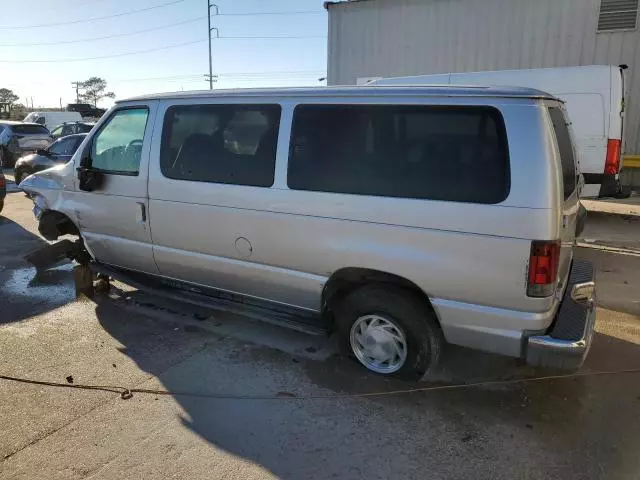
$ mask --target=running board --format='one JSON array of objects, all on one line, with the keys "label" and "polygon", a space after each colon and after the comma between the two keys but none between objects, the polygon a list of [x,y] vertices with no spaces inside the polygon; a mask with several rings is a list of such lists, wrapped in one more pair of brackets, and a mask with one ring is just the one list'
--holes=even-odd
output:
[{"label": "running board", "polygon": [[211,288],[196,286],[182,282],[106,266],[102,264],[93,263],[89,266],[96,273],[106,275],[139,290],[164,299],[246,316],[256,320],[312,335],[329,335],[330,330],[319,314],[248,297],[219,291]]}]

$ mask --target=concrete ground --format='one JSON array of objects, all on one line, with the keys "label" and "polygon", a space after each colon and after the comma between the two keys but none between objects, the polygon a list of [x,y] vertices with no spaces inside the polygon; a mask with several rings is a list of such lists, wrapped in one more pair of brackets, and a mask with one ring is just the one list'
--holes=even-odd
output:
[{"label": "concrete ground", "polygon": [[627,199],[615,200],[581,200],[588,212],[586,227],[579,242],[585,248],[594,247],[599,248],[604,247],[614,250],[625,250],[640,254],[640,196],[633,196]]},{"label": "concrete ground", "polygon": [[[0,381],[0,479],[98,479],[299,478],[560,479],[639,479],[640,471],[640,379],[639,374],[619,374],[377,397],[305,399],[307,395],[331,395],[527,377],[546,373],[520,365],[515,360],[449,347],[442,370],[431,381],[411,384],[374,377],[350,361],[337,356],[331,339],[303,335],[229,315],[173,304],[117,288],[93,301],[75,301],[69,264],[39,275],[20,258],[44,242],[37,236],[30,203],[21,193],[10,193],[0,223],[0,374],[66,383],[70,375],[74,384],[108,385],[169,390],[171,395],[137,393],[128,401],[113,393],[56,388]],[[577,255],[594,261],[598,272],[599,305],[596,337],[583,373],[640,368],[640,256],[584,248]],[[265,394],[278,396],[276,400],[212,398],[219,393],[239,395]]]}]

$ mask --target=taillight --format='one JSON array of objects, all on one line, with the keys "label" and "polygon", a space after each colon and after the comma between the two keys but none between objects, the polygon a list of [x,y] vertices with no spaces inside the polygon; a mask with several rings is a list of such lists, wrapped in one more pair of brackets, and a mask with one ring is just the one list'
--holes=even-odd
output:
[{"label": "taillight", "polygon": [[609,139],[607,145],[606,159],[604,172],[605,174],[614,175],[618,174],[620,169],[621,149],[621,140],[615,139]]},{"label": "taillight", "polygon": [[560,241],[532,241],[529,263],[527,295],[531,297],[545,297],[553,295],[557,281],[560,247]]}]

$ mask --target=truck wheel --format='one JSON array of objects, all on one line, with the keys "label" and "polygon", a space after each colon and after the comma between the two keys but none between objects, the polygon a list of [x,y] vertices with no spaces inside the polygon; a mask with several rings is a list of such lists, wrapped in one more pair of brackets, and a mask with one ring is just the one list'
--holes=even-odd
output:
[{"label": "truck wheel", "polygon": [[444,343],[444,338],[431,308],[414,293],[393,286],[381,285],[366,285],[355,290],[346,296],[336,310],[336,324],[342,350],[349,356],[354,357],[368,370],[383,375],[392,375],[411,380],[418,380],[430,369],[436,366]]},{"label": "truck wheel", "polygon": [[12,168],[15,162],[12,161],[13,159],[11,154],[4,148],[0,147],[0,168]]}]

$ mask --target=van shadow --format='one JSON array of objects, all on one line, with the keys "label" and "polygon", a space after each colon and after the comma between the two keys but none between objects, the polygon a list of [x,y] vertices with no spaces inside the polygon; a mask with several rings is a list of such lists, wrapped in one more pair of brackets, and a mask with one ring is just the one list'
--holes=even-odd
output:
[{"label": "van shadow", "polygon": [[[434,478],[486,478],[486,470],[478,471],[479,462],[514,479],[526,472],[528,478],[601,478],[604,470],[612,479],[637,472],[640,464],[635,452],[640,451],[640,437],[634,420],[640,413],[640,383],[635,376],[604,376],[483,386],[452,390],[362,398],[303,400],[300,396],[390,391],[419,387],[523,378],[558,372],[534,370],[501,357],[454,348],[447,351],[446,367],[435,380],[417,383],[389,380],[367,373],[353,362],[336,356],[321,362],[297,358],[277,350],[239,343],[233,338],[222,338],[190,324],[152,325],[153,319],[123,315],[117,303],[97,302],[96,315],[103,327],[125,347],[121,350],[146,371],[156,377],[185,411],[182,424],[216,447],[270,471],[281,478],[424,478],[426,467]],[[640,330],[635,343],[598,332],[584,372],[640,368]],[[281,400],[242,400],[206,398],[207,394],[281,394]],[[185,344],[175,340],[170,349],[161,346],[163,336],[153,329],[182,330]],[[179,363],[167,359],[181,349],[185,350]],[[134,332],[138,323],[150,334],[142,337]]]},{"label": "van shadow", "polygon": [[12,220],[0,214],[0,283],[0,324],[15,322],[44,313],[74,300],[75,294],[70,262],[65,262],[50,270],[39,272],[22,258],[27,254],[46,245],[46,241],[37,235],[31,232]]}]

